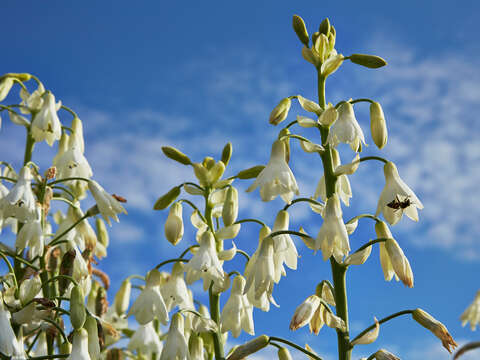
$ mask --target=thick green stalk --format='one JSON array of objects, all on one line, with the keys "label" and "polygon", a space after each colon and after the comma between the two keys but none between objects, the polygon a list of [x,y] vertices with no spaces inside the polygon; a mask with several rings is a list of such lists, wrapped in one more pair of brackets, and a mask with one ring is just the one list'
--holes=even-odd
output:
[{"label": "thick green stalk", "polygon": [[[351,356],[351,351],[349,337],[348,307],[346,287],[346,273],[347,267],[337,263],[333,257],[330,258],[334,288],[334,295],[336,303],[336,313],[340,318],[344,320],[346,328],[345,333],[337,329],[337,336],[339,360],[350,360]],[[337,178],[334,174],[334,169],[333,165],[332,152],[330,146],[326,142],[328,137],[329,129],[322,127],[320,128],[322,144],[326,150],[320,155],[323,163],[326,189],[326,195],[327,199],[334,195],[335,191]],[[318,91],[319,105],[324,109],[326,108],[325,87],[325,79],[318,70]]]},{"label": "thick green stalk", "polygon": [[[212,320],[217,324],[219,331],[212,331],[212,335],[214,344],[215,360],[225,360],[224,352],[224,348],[223,339],[222,335],[220,331],[220,295],[214,294],[212,290],[212,286],[210,286],[209,291],[209,298],[210,312]],[[210,229],[214,234],[214,230],[212,215],[212,211],[213,209],[208,200],[210,191],[208,189],[205,195],[205,218]],[[217,251],[221,251],[223,246],[220,242],[216,242]]]}]

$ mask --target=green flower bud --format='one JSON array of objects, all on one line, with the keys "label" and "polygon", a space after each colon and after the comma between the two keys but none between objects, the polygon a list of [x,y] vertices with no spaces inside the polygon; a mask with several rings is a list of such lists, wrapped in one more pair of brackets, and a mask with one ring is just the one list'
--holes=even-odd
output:
[{"label": "green flower bud", "polygon": [[281,360],[293,360],[293,359],[290,353],[287,348],[281,347],[278,351],[278,359]]},{"label": "green flower bud", "polygon": [[189,339],[188,345],[189,351],[189,353],[192,359],[203,359],[203,355],[204,349],[203,339],[199,336],[198,336],[194,333],[192,333]]},{"label": "green flower bud", "polygon": [[223,222],[225,226],[229,226],[233,224],[236,220],[238,215],[238,190],[233,187],[229,187],[227,191],[225,202],[224,201],[222,212],[222,216]]},{"label": "green flower bud", "polygon": [[170,190],[165,194],[159,198],[157,200],[154,205],[154,210],[162,210],[168,207],[180,194],[180,187],[176,186]]},{"label": "green flower bud", "polygon": [[59,347],[59,353],[65,355],[67,355],[71,353],[72,347],[71,343],[67,342],[63,342]]},{"label": "green flower bud", "polygon": [[384,66],[388,64],[387,63],[383,58],[373,55],[361,54],[353,54],[349,56],[350,61],[356,64],[364,66],[368,68],[379,68]]},{"label": "green flower bud", "polygon": [[223,165],[227,166],[232,154],[232,146],[231,142],[228,142],[224,147],[222,152],[221,161],[225,164]]},{"label": "green flower bud", "polygon": [[84,296],[83,291],[80,286],[74,286],[71,291],[70,298],[70,317],[71,323],[73,328],[77,330],[83,327],[86,319],[86,313],[84,303]]},{"label": "green flower bud", "polygon": [[321,34],[325,34],[327,37],[330,33],[331,26],[328,18],[325,18],[321,23],[319,27],[319,31]]},{"label": "green flower bud", "polygon": [[183,153],[177,149],[173,147],[167,146],[163,146],[162,149],[163,153],[169,158],[185,165],[191,165],[192,163],[188,156]]},{"label": "green flower bud", "polygon": [[373,102],[370,106],[370,123],[372,139],[379,149],[381,149],[386,145],[388,137],[388,133],[385,119],[383,111],[381,106],[378,102]]},{"label": "green flower bud", "polygon": [[125,279],[122,283],[119,290],[118,291],[115,296],[114,302],[115,308],[116,313],[119,315],[125,314],[128,308],[131,292],[132,285],[129,279]]},{"label": "green flower bud", "polygon": [[277,125],[286,119],[291,106],[291,99],[287,97],[287,98],[282,99],[276,107],[271,112],[269,120],[270,124]]},{"label": "green flower bud", "polygon": [[312,34],[312,45],[314,45],[317,41],[317,40],[320,35],[320,33],[318,32],[316,32]]},{"label": "green flower bud", "polygon": [[5,78],[12,78],[17,80],[23,82],[30,80],[32,76],[30,75],[32,74],[24,73],[8,73],[0,77],[0,81],[4,79]]},{"label": "green flower bud", "polygon": [[102,218],[98,217],[97,217],[95,222],[96,228],[97,238],[98,242],[104,246],[106,248],[109,244],[109,236],[104,222]]},{"label": "green flower bud", "polygon": [[294,14],[293,19],[293,23],[292,21],[293,28],[299,39],[305,46],[308,46],[309,42],[309,37],[304,21],[300,16]]},{"label": "green flower bud", "polygon": [[98,329],[97,320],[89,315],[85,322],[84,327],[88,333],[88,351],[91,359],[100,359],[100,346],[98,333]]},{"label": "green flower bud", "polygon": [[256,178],[259,174],[265,167],[264,165],[259,165],[240,171],[236,176],[237,178],[242,179],[249,179]]},{"label": "green flower bud", "polygon": [[265,335],[262,335],[244,344],[237,347],[227,358],[227,360],[240,360],[246,358],[247,356],[257,352],[267,346],[269,342],[269,337]]}]

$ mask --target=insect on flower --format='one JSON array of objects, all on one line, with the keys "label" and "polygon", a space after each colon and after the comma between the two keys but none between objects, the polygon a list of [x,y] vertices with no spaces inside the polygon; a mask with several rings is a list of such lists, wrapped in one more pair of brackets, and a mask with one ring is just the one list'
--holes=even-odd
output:
[{"label": "insect on flower", "polygon": [[387,206],[396,210],[400,209],[404,209],[411,205],[410,196],[408,196],[402,201],[397,195],[394,200],[393,200],[385,206]]}]

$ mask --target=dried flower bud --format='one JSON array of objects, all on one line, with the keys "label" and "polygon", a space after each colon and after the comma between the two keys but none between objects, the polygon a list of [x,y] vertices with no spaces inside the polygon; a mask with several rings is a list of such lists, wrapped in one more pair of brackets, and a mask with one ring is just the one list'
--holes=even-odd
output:
[{"label": "dried flower bud", "polygon": [[95,311],[96,315],[100,317],[104,314],[105,314],[108,308],[108,304],[106,291],[104,287],[99,287],[97,293],[95,307]]},{"label": "dried flower bud", "polygon": [[106,356],[106,360],[123,360],[123,352],[121,349],[117,348],[111,348],[107,350]]},{"label": "dried flower bud", "polygon": [[412,318],[420,324],[432,332],[435,336],[441,340],[442,344],[447,351],[451,353],[454,348],[458,346],[458,345],[450,334],[445,326],[425,311],[417,307],[412,314]]},{"label": "dried flower bud", "polygon": [[[76,252],[73,248],[65,253],[62,259],[60,266],[59,274],[61,275],[72,276],[73,272],[74,265],[74,261],[76,256]],[[69,279],[61,277],[58,282],[60,295],[64,295],[70,283]]]}]

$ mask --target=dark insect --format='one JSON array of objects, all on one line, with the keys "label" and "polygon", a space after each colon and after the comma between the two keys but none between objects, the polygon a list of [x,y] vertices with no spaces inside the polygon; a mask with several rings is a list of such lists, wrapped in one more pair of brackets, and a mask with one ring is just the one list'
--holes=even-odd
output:
[{"label": "dark insect", "polygon": [[403,210],[412,204],[408,195],[402,202],[398,197],[398,195],[397,195],[394,200],[393,200],[389,203],[386,205],[389,207],[396,210],[401,209]]}]

